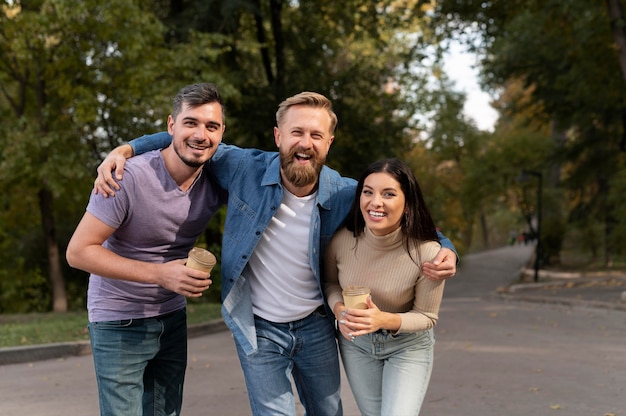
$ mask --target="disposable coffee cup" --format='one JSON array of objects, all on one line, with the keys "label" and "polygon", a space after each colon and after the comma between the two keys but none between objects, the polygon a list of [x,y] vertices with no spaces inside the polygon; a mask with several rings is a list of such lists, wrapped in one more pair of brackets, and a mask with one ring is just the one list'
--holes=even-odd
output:
[{"label": "disposable coffee cup", "polygon": [[210,273],[217,261],[215,255],[209,251],[205,249],[199,247],[195,247],[190,250],[186,264],[186,266],[194,269],[199,270]]},{"label": "disposable coffee cup", "polygon": [[370,289],[367,287],[355,286],[351,286],[343,289],[342,293],[345,307],[355,309],[367,309],[367,299],[370,295]]}]

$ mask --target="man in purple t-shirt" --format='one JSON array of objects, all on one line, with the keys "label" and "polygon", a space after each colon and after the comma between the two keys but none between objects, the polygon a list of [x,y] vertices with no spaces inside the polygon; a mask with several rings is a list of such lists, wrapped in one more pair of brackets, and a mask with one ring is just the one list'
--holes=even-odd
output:
[{"label": "man in purple t-shirt", "polygon": [[99,395],[101,415],[180,415],[187,355],[186,297],[199,297],[212,284],[208,273],[185,267],[185,258],[212,215],[226,200],[226,194],[203,168],[204,163],[214,155],[225,129],[222,98],[214,84],[192,84],[181,89],[174,99],[172,114],[168,118],[168,130],[173,137],[172,145],[160,151],[153,151],[132,160],[125,167],[124,188],[113,198],[101,198],[92,193],[87,209],[68,245],[67,259],[70,266],[90,272],[88,295],[89,328]]}]

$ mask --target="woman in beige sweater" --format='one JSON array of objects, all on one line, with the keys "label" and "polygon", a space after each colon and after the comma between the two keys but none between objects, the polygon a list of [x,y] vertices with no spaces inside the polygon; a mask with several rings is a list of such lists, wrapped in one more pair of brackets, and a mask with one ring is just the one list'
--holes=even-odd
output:
[{"label": "woman in beige sweater", "polygon": [[[437,321],[444,285],[444,280],[433,281],[424,276],[421,269],[423,262],[432,260],[439,250],[438,234],[415,176],[407,165],[396,159],[386,159],[371,164],[362,175],[357,186],[355,199],[348,217],[346,227],[338,231],[329,245],[325,257],[325,294],[338,322],[339,346],[345,370],[357,404],[363,415],[391,416],[418,415],[432,371],[434,338],[432,329]],[[361,286],[370,288],[371,294],[366,303],[367,309],[346,308],[343,301],[342,288]]]}]

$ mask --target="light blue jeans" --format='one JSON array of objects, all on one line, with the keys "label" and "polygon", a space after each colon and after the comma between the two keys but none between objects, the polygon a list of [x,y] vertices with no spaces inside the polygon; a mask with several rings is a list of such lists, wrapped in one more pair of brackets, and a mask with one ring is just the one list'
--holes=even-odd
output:
[{"label": "light blue jeans", "polygon": [[340,369],[333,323],[327,317],[323,312],[316,311],[307,317],[300,320],[287,323],[274,323],[255,316],[255,321],[258,349],[256,353],[246,356],[237,344],[237,350],[245,378],[252,412],[256,416],[295,416],[295,401],[291,381],[292,376],[299,394],[300,400],[308,416],[342,416],[342,409],[340,393]]},{"label": "light blue jeans", "polygon": [[432,330],[394,335],[384,329],[374,333],[356,337],[353,342],[347,340],[339,333],[339,346],[345,371],[357,404],[363,416],[418,416],[428,385],[432,370],[434,354],[434,336]]},{"label": "light blue jeans", "polygon": [[182,403],[183,385],[187,361],[187,339],[186,310],[183,309],[163,316],[152,318],[89,323],[90,337],[99,394],[100,410],[102,416],[171,416],[180,414]]}]

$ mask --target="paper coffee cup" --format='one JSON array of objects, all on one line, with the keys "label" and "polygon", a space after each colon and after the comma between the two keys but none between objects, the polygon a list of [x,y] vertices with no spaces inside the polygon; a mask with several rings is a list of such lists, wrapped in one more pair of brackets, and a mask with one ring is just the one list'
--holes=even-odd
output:
[{"label": "paper coffee cup", "polygon": [[186,264],[186,266],[194,269],[199,270],[210,273],[212,269],[215,265],[217,261],[215,255],[209,251],[205,249],[199,247],[195,247],[190,250]]},{"label": "paper coffee cup", "polygon": [[370,295],[370,289],[367,287],[355,286],[351,286],[343,289],[342,293],[345,307],[355,309],[367,309],[367,299]]}]

